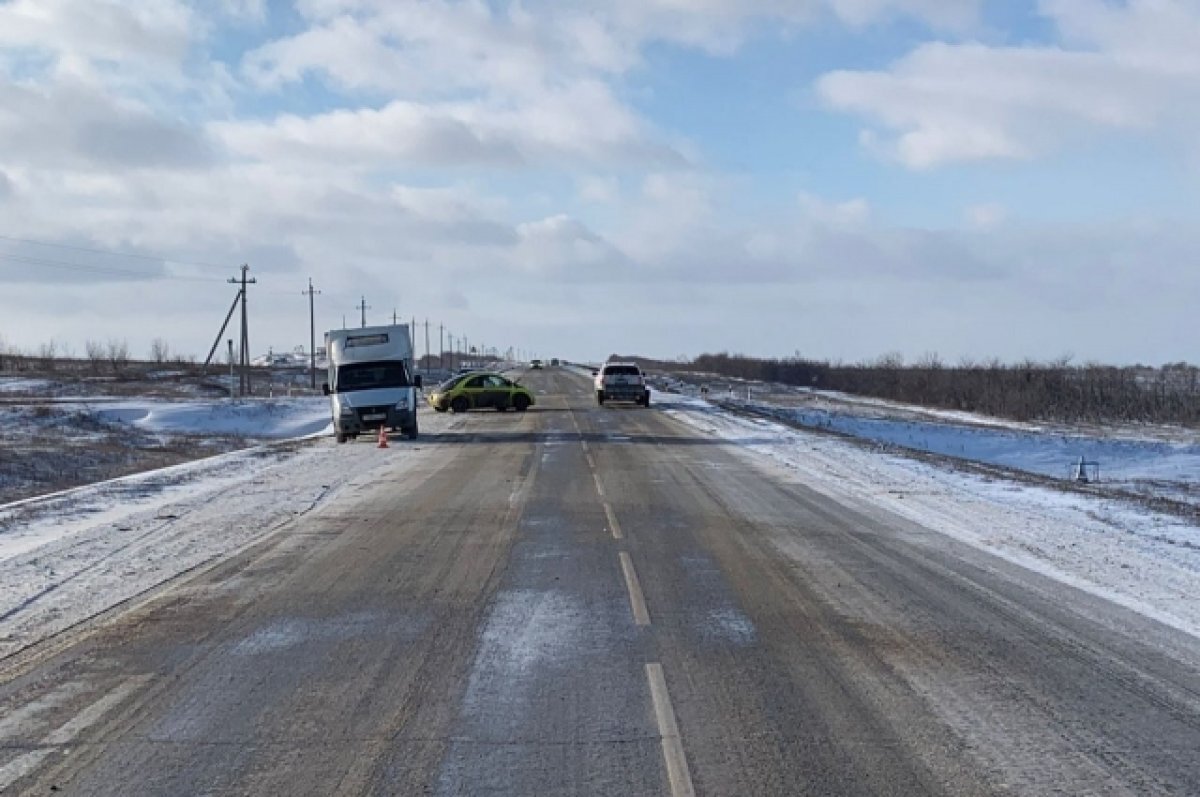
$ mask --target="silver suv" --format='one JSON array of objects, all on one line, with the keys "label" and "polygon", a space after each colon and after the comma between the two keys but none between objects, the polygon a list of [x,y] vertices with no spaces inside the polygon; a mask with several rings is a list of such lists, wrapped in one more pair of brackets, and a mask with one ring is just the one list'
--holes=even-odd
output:
[{"label": "silver suv", "polygon": [[636,363],[628,362],[608,362],[603,365],[595,377],[595,388],[597,403],[602,405],[607,401],[631,402],[648,407],[650,403],[650,392],[646,385],[644,376]]}]

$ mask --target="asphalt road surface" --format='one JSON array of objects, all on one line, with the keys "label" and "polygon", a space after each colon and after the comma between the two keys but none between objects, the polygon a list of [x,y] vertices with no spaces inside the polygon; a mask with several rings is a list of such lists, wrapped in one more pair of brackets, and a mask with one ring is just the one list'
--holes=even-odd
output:
[{"label": "asphalt road surface", "polygon": [[[527,377],[542,399],[528,414],[472,413],[452,432],[393,444],[397,478],[367,481],[246,552],[180,582],[153,600],[30,655],[0,664],[0,790],[5,794],[137,795],[747,795],[1200,794],[1200,651],[1194,638],[863,505],[843,506],[784,473],[755,466],[732,444],[699,436],[655,409],[596,407],[585,379],[553,368]],[[385,454],[360,441],[365,457]]]}]

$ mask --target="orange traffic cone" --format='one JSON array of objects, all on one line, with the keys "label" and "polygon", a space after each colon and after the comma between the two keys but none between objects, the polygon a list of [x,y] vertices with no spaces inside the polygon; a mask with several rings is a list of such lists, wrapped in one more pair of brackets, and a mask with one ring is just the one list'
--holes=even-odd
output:
[{"label": "orange traffic cone", "polygon": [[379,428],[378,441],[378,448],[383,449],[389,448],[385,426],[381,425]]}]

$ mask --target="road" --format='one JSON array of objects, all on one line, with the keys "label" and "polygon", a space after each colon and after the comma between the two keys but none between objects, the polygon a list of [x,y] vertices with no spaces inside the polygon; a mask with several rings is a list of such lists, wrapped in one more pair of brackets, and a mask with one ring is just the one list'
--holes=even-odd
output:
[{"label": "road", "polygon": [[392,456],[409,463],[404,477],[371,479],[248,550],[178,583],[152,600],[0,667],[0,789],[4,794],[187,795],[747,795],[1200,794],[1200,649],[1195,638],[867,506],[847,506],[749,458],[732,442],[702,438],[656,409],[595,407],[585,379],[557,368],[529,376],[542,401],[528,414],[471,413],[456,429],[382,452],[360,442],[364,457]]}]

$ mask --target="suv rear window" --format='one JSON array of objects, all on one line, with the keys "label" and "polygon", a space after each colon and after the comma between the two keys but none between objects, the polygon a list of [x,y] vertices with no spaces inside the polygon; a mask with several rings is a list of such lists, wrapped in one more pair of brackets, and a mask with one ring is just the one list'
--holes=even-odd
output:
[{"label": "suv rear window", "polygon": [[641,372],[637,366],[621,365],[615,366],[606,366],[603,370],[604,375],[617,375],[640,376]]}]

